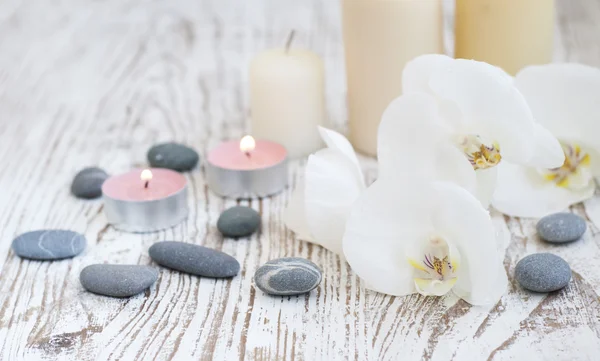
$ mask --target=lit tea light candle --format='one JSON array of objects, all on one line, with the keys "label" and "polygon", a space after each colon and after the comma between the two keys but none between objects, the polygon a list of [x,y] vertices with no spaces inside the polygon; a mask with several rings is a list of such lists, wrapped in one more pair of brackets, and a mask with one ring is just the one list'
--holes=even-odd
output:
[{"label": "lit tea light candle", "polygon": [[240,150],[245,153],[247,157],[251,157],[251,152],[255,149],[256,145],[256,143],[253,137],[248,135],[246,135],[241,139],[240,144]]},{"label": "lit tea light candle", "polygon": [[252,136],[246,135],[239,141],[230,141],[222,143],[215,148],[208,154],[206,166],[207,182],[212,191],[224,197],[239,198],[264,197],[278,193],[286,187],[288,182],[287,165],[288,161],[286,149],[280,144],[264,140],[255,140]]},{"label": "lit tea light candle", "polygon": [[104,210],[110,224],[123,231],[138,232],[149,232],[169,228],[178,224],[187,218],[188,213],[187,198],[187,181],[184,176],[177,172],[168,169],[154,168],[152,169],[137,169],[124,174],[111,177],[104,182],[102,188],[104,203]]},{"label": "lit tea light candle", "polygon": [[149,182],[152,178],[152,172],[148,169],[144,169],[141,174],[141,179],[144,183],[144,188],[147,189],[148,189],[149,185]]}]

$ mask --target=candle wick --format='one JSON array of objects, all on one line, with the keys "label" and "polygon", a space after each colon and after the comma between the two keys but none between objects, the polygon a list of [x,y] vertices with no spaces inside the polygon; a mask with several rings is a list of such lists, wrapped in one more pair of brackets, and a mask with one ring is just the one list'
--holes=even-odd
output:
[{"label": "candle wick", "polygon": [[285,47],[285,53],[288,54],[289,50],[290,47],[295,35],[295,30],[291,30],[291,31],[288,36]]},{"label": "candle wick", "polygon": [[251,157],[251,153],[248,151],[246,152],[244,152],[247,157],[250,158]]},{"label": "candle wick", "polygon": [[149,185],[149,181],[146,181],[144,187],[146,189],[147,189]]}]

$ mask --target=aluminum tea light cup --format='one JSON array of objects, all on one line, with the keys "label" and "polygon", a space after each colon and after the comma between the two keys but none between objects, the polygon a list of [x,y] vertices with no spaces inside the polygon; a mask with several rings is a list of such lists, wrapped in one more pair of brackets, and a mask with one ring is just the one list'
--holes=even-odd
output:
[{"label": "aluminum tea light cup", "polygon": [[243,198],[266,197],[279,193],[288,186],[288,158],[286,149],[280,144],[264,140],[255,140],[250,136],[245,136],[239,141],[232,141],[221,143],[208,154],[206,165],[207,182],[211,190],[220,196],[232,198]]},{"label": "aluminum tea light cup", "polygon": [[172,227],[184,221],[188,215],[187,196],[188,192],[186,178],[178,172],[167,169],[151,168],[153,169],[137,169],[127,173],[111,177],[104,182],[102,188],[104,203],[104,211],[110,224],[120,230],[130,232],[152,232]]}]

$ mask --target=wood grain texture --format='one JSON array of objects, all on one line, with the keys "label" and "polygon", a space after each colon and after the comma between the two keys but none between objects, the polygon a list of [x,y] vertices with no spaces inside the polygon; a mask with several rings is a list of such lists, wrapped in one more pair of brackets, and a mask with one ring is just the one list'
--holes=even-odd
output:
[{"label": "wood grain texture", "polygon": [[[219,198],[208,192],[202,168],[186,175],[190,185],[190,220],[174,229],[146,235],[124,234],[107,225],[100,201],[80,201],[69,195],[69,183],[80,168],[95,164],[115,174],[145,163],[145,152],[155,142],[173,140],[191,145],[203,154],[220,141],[244,134],[248,117],[246,66],[255,53],[268,47],[280,46],[291,28],[296,29],[296,45],[311,48],[324,57],[327,74],[327,103],[332,126],[344,130],[345,88],[339,6],[335,0],[206,0],[202,1],[80,0],[4,0],[0,2],[0,280],[0,360],[546,360],[598,360],[600,347],[600,196],[571,209],[589,220],[589,230],[582,241],[560,247],[539,242],[535,235],[535,222],[493,215],[494,221],[506,237],[505,266],[511,280],[516,262],[526,254],[545,250],[563,256],[573,267],[573,280],[564,291],[536,295],[521,290],[513,280],[508,293],[495,306],[473,307],[455,297],[427,298],[421,296],[391,297],[366,290],[347,264],[326,250],[298,240],[282,225],[282,213],[291,191],[273,198],[239,202]],[[79,285],[79,271],[88,264],[101,262],[151,264],[147,251],[156,240],[182,240],[223,250],[241,262],[242,274],[230,280],[209,280],[162,269],[157,284],[142,295],[123,300],[90,295]],[[558,0],[557,58],[600,66],[600,2],[596,0]],[[267,260],[283,256],[307,257],[324,269],[323,283],[308,296],[269,298],[253,286],[252,275]],[[22,261],[10,249],[10,242],[18,233],[41,228],[66,228],[85,233],[90,246],[81,257],[59,262]],[[219,212],[237,203],[249,205],[262,213],[262,231],[247,240],[224,240],[215,229]],[[301,161],[292,163],[290,178],[295,185],[303,166]],[[362,159],[370,181],[377,175],[373,160]]]}]

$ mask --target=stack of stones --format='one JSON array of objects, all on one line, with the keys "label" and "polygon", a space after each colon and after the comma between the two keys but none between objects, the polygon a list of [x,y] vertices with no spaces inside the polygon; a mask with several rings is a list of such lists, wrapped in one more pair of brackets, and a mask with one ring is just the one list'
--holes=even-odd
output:
[{"label": "stack of stones", "polygon": [[[515,277],[522,287],[531,291],[538,292],[550,292],[559,290],[567,286],[571,278],[571,271],[570,267],[566,261],[560,257],[550,253],[537,253],[526,256],[517,263],[515,270]],[[538,221],[536,229],[539,237],[543,241],[555,244],[565,244],[579,240],[584,234],[587,228],[585,220],[579,216],[571,213],[556,213],[542,218]]]}]

